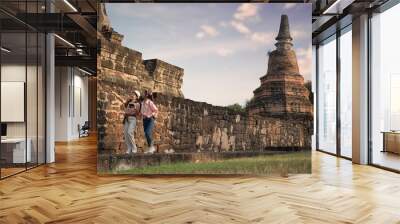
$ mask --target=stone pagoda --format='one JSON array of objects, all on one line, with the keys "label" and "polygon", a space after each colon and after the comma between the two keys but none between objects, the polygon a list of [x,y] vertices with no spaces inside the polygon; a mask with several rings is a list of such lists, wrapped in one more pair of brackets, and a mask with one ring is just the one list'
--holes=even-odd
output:
[{"label": "stone pagoda", "polygon": [[282,15],[281,18],[279,32],[276,38],[276,50],[269,53],[268,70],[266,74],[260,78],[261,82],[261,86],[254,90],[254,97],[248,105],[248,110],[251,115],[272,116],[283,116],[287,115],[302,116],[312,116],[312,105],[309,99],[309,91],[304,85],[304,78],[299,72],[297,60],[295,52],[292,48],[292,38],[290,34],[288,15]]}]

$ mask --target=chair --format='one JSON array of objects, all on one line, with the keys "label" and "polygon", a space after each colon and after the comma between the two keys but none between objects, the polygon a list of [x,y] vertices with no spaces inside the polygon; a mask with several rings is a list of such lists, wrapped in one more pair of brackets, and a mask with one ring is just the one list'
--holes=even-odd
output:
[{"label": "chair", "polygon": [[85,121],[84,125],[81,128],[79,124],[78,126],[79,136],[79,138],[84,137],[90,136],[89,135],[90,124],[89,121]]}]

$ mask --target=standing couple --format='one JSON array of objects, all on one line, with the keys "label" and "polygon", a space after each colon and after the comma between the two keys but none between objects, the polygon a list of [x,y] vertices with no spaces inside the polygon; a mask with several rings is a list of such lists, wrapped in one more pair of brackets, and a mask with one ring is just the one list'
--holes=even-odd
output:
[{"label": "standing couple", "polygon": [[124,123],[124,132],[125,142],[127,146],[127,153],[137,153],[137,147],[135,142],[134,133],[137,124],[137,120],[141,117],[143,118],[143,126],[144,132],[148,146],[148,148],[144,153],[154,153],[156,150],[153,143],[152,134],[158,112],[158,109],[154,103],[154,94],[148,91],[145,91],[142,98],[140,92],[136,90],[134,96],[126,101],[124,105],[125,107],[123,125]]}]

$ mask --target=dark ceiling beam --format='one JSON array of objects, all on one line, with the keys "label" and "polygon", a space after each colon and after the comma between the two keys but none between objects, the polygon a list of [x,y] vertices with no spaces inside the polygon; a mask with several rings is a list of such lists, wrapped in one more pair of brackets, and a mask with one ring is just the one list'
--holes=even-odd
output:
[{"label": "dark ceiling beam", "polygon": [[96,12],[97,12],[97,7],[96,7],[88,0],[86,0],[87,4]]},{"label": "dark ceiling beam", "polygon": [[68,17],[84,30],[89,36],[93,38],[97,38],[97,29],[92,26],[83,16],[78,13],[70,13],[72,14],[67,14]]},{"label": "dark ceiling beam", "polygon": [[95,69],[97,64],[96,57],[97,56],[55,56],[55,65],[58,66],[69,66],[84,67],[93,68]]},{"label": "dark ceiling beam", "polygon": [[400,2],[400,0],[339,0],[333,1],[328,5],[323,5],[323,8],[321,8],[321,0],[316,0],[313,6],[313,22],[312,29],[313,43],[319,41],[332,33],[334,29],[331,27],[342,27],[343,25],[348,23],[348,15],[351,15],[350,19],[351,18],[359,16],[361,14],[376,10],[385,7],[385,5],[393,4]]},{"label": "dark ceiling beam", "polygon": [[[58,13],[30,13],[24,14],[26,13],[22,13],[15,16],[20,20],[34,28],[43,32],[54,32],[73,31],[77,31],[81,30],[81,27],[68,17],[64,14]],[[4,19],[5,23],[13,23],[7,21],[7,19]]]},{"label": "dark ceiling beam", "polygon": [[77,49],[73,49],[64,47],[56,46],[55,51],[56,49],[56,56],[71,56],[70,53],[76,54],[78,56],[84,56],[93,57],[97,57],[97,48],[81,47],[78,48],[82,50],[82,55],[80,55],[77,53]]},{"label": "dark ceiling beam", "polygon": [[[96,46],[97,42],[97,29],[83,16],[79,13],[29,13],[27,14],[23,13],[16,16],[19,20],[38,30],[42,32],[58,32],[56,33],[65,32],[78,32],[84,33],[86,43],[91,46]],[[8,19],[1,19],[2,29],[7,30],[13,30],[13,27],[17,27],[15,22],[11,19],[7,18]],[[87,15],[90,19],[95,15],[91,14]]]},{"label": "dark ceiling beam", "polygon": [[31,26],[23,20],[16,15],[15,15],[4,9],[0,7],[0,13],[4,15],[7,19],[11,19],[16,23],[18,23],[25,26],[30,29],[35,30],[35,28]]},{"label": "dark ceiling beam", "polygon": [[313,33],[317,33],[325,28],[326,28],[333,24],[332,23],[336,22],[334,21],[336,16],[319,16],[321,17],[316,17],[318,18],[312,25],[312,31]]},{"label": "dark ceiling beam", "polygon": [[0,19],[1,28],[1,32],[16,32],[20,31],[21,32],[25,32],[26,26],[23,24],[15,21],[15,20],[6,18],[8,19]]}]

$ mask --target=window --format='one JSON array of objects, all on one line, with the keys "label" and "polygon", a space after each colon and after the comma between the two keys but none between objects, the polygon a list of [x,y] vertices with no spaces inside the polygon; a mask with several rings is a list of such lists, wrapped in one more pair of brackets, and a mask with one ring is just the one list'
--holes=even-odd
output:
[{"label": "window", "polygon": [[373,164],[397,170],[400,170],[400,105],[399,101],[400,91],[400,65],[398,57],[400,50],[400,45],[397,43],[400,38],[400,33],[396,28],[400,19],[400,6],[399,4],[381,13],[374,15],[371,19],[371,42],[371,80],[370,78],[371,94],[370,102],[371,106],[370,117],[371,122],[370,129],[372,143],[371,154]]},{"label": "window", "polygon": [[[18,173],[45,163],[45,50],[45,35],[30,27],[19,20],[1,11],[0,16],[0,26],[0,45],[1,49],[0,66],[1,96],[0,103],[2,134],[2,138],[0,146],[0,178],[4,178],[11,175]],[[44,2],[42,1],[27,2],[23,1],[1,1],[0,7],[8,11],[22,13],[39,13]]]},{"label": "window", "polygon": [[342,31],[340,38],[340,154],[345,157],[352,158],[352,38],[351,25]]},{"label": "window", "polygon": [[336,153],[336,74],[336,36],[334,35],[323,43],[319,45],[318,52],[318,100],[318,145],[318,149],[321,150],[332,153]]}]

